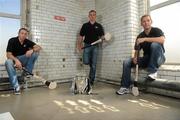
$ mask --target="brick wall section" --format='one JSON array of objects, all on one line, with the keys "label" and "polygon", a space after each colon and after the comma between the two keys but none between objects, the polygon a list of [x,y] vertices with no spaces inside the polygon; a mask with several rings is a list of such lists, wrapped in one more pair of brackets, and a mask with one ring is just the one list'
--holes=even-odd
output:
[{"label": "brick wall section", "polygon": [[105,2],[102,0],[97,0],[96,3],[96,8],[99,15],[100,13],[100,21],[103,25],[105,29],[106,32],[108,32],[112,33],[113,37],[113,42],[108,45],[104,46],[103,47],[100,51],[99,55],[98,68],[98,77],[110,79],[120,81],[120,79],[122,72],[122,66],[123,60],[127,59],[127,58],[131,57],[134,44],[134,41],[139,31],[139,27],[138,20],[139,20],[138,15],[138,1],[134,0],[135,1],[124,0],[126,1],[109,1]]},{"label": "brick wall section", "polygon": [[[78,72],[79,66],[79,61],[80,55],[76,54],[75,51],[77,36],[78,33],[84,21],[87,20],[88,11],[95,8],[95,1],[93,0],[65,0],[67,1],[61,0],[56,1],[48,0],[32,0],[31,3],[30,10],[31,22],[30,22],[32,37],[33,41],[37,42],[38,44],[42,46],[43,50],[41,52],[37,63],[35,69],[36,67],[35,71],[40,73],[40,74],[48,79],[57,79],[68,78],[72,77]],[[66,18],[66,21],[58,21],[54,19],[54,15],[62,16]]]}]

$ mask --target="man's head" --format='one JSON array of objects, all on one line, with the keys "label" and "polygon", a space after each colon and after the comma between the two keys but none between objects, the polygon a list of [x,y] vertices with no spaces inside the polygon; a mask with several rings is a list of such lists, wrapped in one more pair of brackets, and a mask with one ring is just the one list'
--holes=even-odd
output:
[{"label": "man's head", "polygon": [[151,16],[146,14],[147,15],[143,15],[141,18],[141,26],[145,29],[143,30],[147,30],[151,28],[152,21]]},{"label": "man's head", "polygon": [[18,34],[19,39],[21,40],[25,40],[27,38],[28,34],[28,30],[25,28],[20,28]]},{"label": "man's head", "polygon": [[92,22],[95,22],[96,20],[96,11],[94,10],[90,10],[89,13],[88,18],[89,16],[89,20]]}]

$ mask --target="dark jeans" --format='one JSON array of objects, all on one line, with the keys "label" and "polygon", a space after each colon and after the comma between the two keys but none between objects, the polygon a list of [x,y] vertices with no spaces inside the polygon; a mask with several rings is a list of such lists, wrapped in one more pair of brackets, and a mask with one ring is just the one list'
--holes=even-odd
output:
[{"label": "dark jeans", "polygon": [[[138,61],[139,68],[147,68],[147,69],[149,73],[153,73],[157,72],[157,71],[160,66],[161,65],[165,62],[165,58],[164,53],[162,46],[158,43],[155,43],[155,42],[151,44],[151,52],[150,56],[146,55],[142,57],[139,58]],[[132,58],[129,59],[124,61],[123,64],[123,72],[122,76],[121,85],[123,87],[129,88],[129,87],[131,84],[131,68],[134,67],[135,67],[135,65],[132,60]]]},{"label": "dark jeans", "polygon": [[[89,75],[90,82],[92,85],[95,79],[96,69],[97,58],[98,52],[98,47],[99,46],[95,45],[84,49],[83,56],[83,63],[90,66],[90,70]],[[85,44],[85,46],[89,46],[89,44]]]}]

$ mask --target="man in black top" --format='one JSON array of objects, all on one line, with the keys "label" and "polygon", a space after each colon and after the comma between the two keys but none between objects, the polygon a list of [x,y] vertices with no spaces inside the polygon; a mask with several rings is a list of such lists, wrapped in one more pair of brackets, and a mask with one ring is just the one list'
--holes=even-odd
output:
[{"label": "man in black top", "polygon": [[[78,40],[78,44],[77,46],[79,51],[82,51],[83,43],[83,39],[84,41],[84,46],[88,46],[95,41],[96,41],[100,38],[104,36],[104,31],[102,25],[96,22],[96,12],[95,10],[91,10],[90,12],[89,10],[89,22],[88,22],[84,24],[83,25],[80,31],[80,35]],[[89,74],[90,84],[93,85],[95,79],[96,67],[97,59],[98,49],[98,45],[94,45],[88,48],[85,48],[83,52],[83,63],[90,66],[90,72]]]},{"label": "man in black top", "polygon": [[22,69],[22,67],[25,67],[28,71],[32,73],[33,68],[36,60],[38,56],[38,52],[40,51],[41,47],[37,45],[33,42],[27,39],[28,31],[28,30],[24,28],[20,28],[22,29],[19,29],[18,36],[10,39],[8,42],[7,49],[6,48],[7,55],[7,59],[5,63],[6,68],[8,73],[10,82],[14,89],[15,94],[20,94],[20,87],[17,78],[15,67],[18,69]]},{"label": "man in black top", "polygon": [[[137,63],[137,58],[139,67],[143,68],[147,68],[147,69],[149,73],[148,77],[154,81],[157,76],[157,71],[160,66],[161,65],[165,62],[165,58],[164,53],[165,52],[163,44],[165,39],[164,34],[159,28],[151,27],[152,21],[150,15],[145,15],[141,17],[141,24],[144,29],[145,30],[138,35],[136,40],[134,49],[135,49],[134,57],[124,61],[123,64],[123,72],[122,76],[121,85],[120,89],[116,92],[118,95],[122,95],[130,92],[131,78],[131,67],[135,67],[135,66]],[[137,54],[140,49],[143,49],[143,53],[144,51],[143,57],[140,57],[138,58]]]}]

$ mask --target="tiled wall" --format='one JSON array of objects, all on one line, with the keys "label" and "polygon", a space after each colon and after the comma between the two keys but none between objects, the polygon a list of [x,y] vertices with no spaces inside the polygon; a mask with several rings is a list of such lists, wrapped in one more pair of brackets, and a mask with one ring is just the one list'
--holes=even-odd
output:
[{"label": "tiled wall", "polygon": [[122,66],[123,60],[124,60],[132,56],[132,50],[134,45],[134,41],[139,31],[139,9],[140,9],[138,5],[140,4],[138,0],[122,0],[118,1],[112,0],[105,2],[103,1],[105,0],[97,0],[96,3],[97,12],[100,14],[100,22],[102,23],[104,27],[106,32],[108,32],[112,33],[113,37],[113,39],[112,43],[102,46],[102,47],[99,54],[98,73],[98,77],[120,81],[120,79],[122,72]]},{"label": "tiled wall", "polygon": [[[80,55],[76,53],[76,46],[77,36],[82,25],[85,21],[87,22],[88,11],[92,9],[95,9],[95,1],[93,0],[52,0],[32,0],[31,3],[30,12],[31,20],[30,25],[31,27],[32,39],[40,45],[41,45],[43,49],[41,52],[40,56],[36,65],[36,72],[38,72],[43,76],[50,80],[55,79],[70,78],[74,76],[78,71],[80,69],[79,62]],[[54,19],[54,16],[60,16],[65,17],[66,21],[59,21]]]}]

